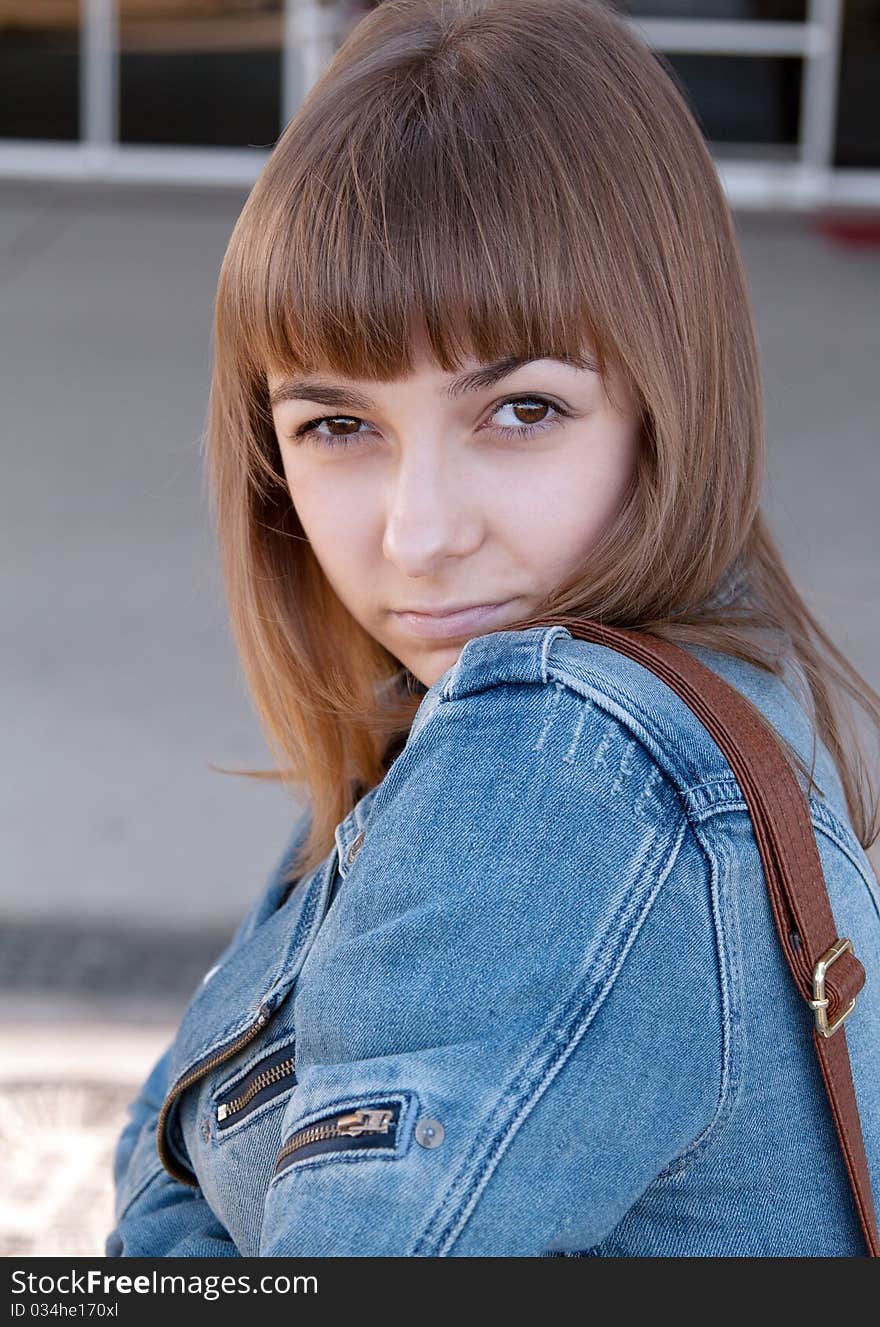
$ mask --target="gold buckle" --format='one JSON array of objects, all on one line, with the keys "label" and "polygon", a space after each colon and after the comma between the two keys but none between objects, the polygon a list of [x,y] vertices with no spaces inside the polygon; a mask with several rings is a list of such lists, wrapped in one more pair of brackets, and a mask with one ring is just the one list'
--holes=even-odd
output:
[{"label": "gold buckle", "polygon": [[830,1037],[843,1023],[857,1005],[855,996],[848,1007],[839,1016],[833,1024],[829,1024],[826,1011],[830,1001],[825,995],[825,979],[828,968],[847,951],[854,954],[853,945],[849,939],[841,938],[836,941],[816,963],[813,974],[813,999],[807,1002],[815,1012],[817,1030],[824,1037]]}]

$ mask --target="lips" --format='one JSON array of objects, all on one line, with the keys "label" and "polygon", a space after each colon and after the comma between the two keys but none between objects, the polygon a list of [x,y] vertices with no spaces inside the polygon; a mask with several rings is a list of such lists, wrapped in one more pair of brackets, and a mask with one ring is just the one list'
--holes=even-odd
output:
[{"label": "lips", "polygon": [[482,627],[495,624],[512,601],[471,606],[462,609],[426,612],[406,611],[396,611],[392,614],[396,622],[409,634],[426,639],[443,640],[464,640]]},{"label": "lips", "polygon": [[408,614],[420,616],[445,617],[458,613],[473,611],[479,608],[491,606],[498,601],[492,601],[491,605],[486,603],[443,606],[437,607],[413,607],[394,611],[404,615]]}]

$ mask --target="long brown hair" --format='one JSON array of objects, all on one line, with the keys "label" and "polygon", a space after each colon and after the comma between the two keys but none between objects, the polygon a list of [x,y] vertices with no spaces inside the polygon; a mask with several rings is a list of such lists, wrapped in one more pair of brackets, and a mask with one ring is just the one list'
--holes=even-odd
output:
[{"label": "long brown hair", "polygon": [[283,780],[311,809],[311,829],[293,871],[311,870],[331,849],[334,829],[362,792],[379,782],[404,741],[424,688],[346,612],[321,571],[290,500],[268,403],[267,369],[327,370],[384,381],[408,373],[417,336],[446,372],[467,358],[579,354],[587,345],[604,377],[615,370],[639,402],[643,435],[635,482],[618,517],[568,584],[555,587],[541,611],[572,614],[733,653],[781,676],[785,647],[800,665],[817,732],[838,766],[855,832],[867,848],[879,832],[877,798],[843,693],[860,704],[880,729],[880,698],[833,644],[788,577],[759,507],[765,457],[761,379],[750,302],[731,214],[705,143],[671,72],[608,7],[593,0],[386,0],[355,27],[276,145],[234,228],[219,280],[206,460],[232,626],[256,709],[278,769],[234,772]]}]

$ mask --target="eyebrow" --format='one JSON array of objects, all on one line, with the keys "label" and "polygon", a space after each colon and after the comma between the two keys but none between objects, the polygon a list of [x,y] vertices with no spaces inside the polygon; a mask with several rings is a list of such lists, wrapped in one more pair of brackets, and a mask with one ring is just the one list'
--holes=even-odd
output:
[{"label": "eyebrow", "polygon": [[[443,389],[443,395],[454,398],[492,386],[524,365],[544,359],[553,359],[581,369],[597,372],[596,362],[587,357],[566,354],[560,355],[512,356],[456,376]],[[283,381],[270,392],[269,400],[271,407],[289,400],[308,400],[320,403],[332,408],[370,409],[373,403],[369,397],[355,391],[318,380],[295,378]]]}]

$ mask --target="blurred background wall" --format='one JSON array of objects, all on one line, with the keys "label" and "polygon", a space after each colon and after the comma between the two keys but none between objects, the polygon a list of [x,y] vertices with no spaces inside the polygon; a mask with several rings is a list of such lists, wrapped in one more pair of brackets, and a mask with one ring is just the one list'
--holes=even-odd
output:
[{"label": "blurred background wall", "polygon": [[[109,1221],[109,1151],[128,1099],[172,1031],[184,1002],[271,871],[286,841],[294,812],[277,787],[215,773],[209,764],[268,767],[270,762],[231,647],[202,475],[201,442],[209,375],[211,308],[219,264],[237,214],[279,131],[337,45],[368,5],[261,0],[0,0],[0,379],[3,782],[0,827],[0,1254],[98,1252]],[[867,0],[647,1],[620,6],[674,69],[702,123],[733,206],[751,282],[764,364],[770,456],[764,503],[798,585],[869,682],[880,687],[880,449],[877,431],[880,256],[880,6]]]}]

